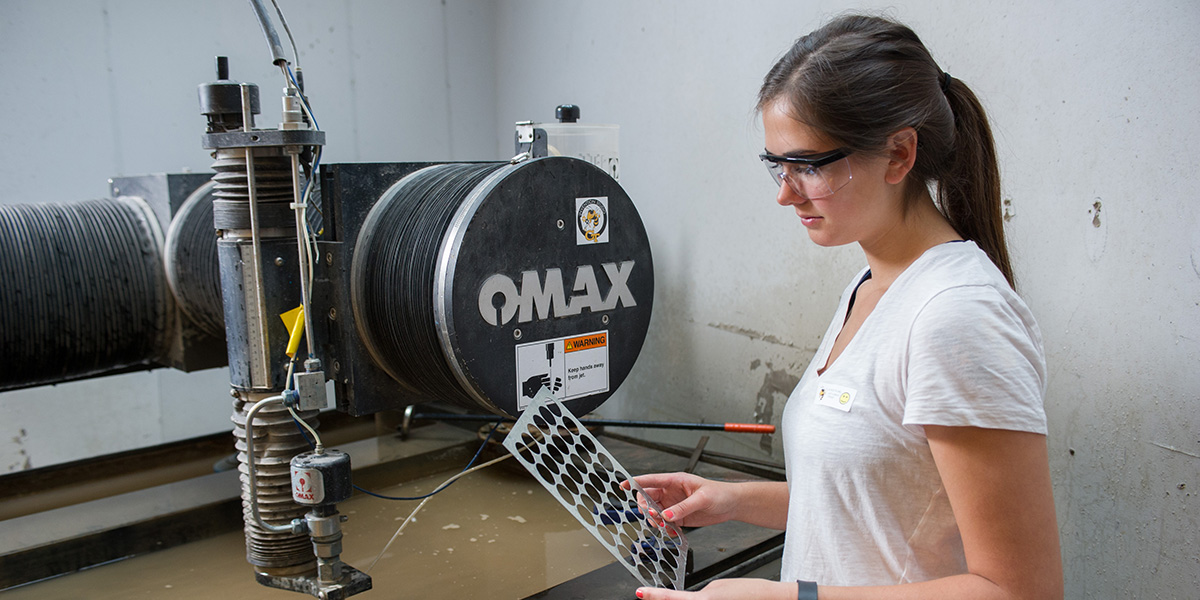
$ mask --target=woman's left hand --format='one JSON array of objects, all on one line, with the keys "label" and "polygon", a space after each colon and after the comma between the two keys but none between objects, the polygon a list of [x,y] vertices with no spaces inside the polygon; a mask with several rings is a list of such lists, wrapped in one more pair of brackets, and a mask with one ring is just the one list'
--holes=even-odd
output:
[{"label": "woman's left hand", "polygon": [[636,597],[642,600],[715,600],[727,598],[734,599],[752,598],[758,600],[794,600],[797,594],[797,584],[793,582],[783,582],[760,579],[724,579],[714,581],[698,592],[679,591],[657,588],[637,588]]}]

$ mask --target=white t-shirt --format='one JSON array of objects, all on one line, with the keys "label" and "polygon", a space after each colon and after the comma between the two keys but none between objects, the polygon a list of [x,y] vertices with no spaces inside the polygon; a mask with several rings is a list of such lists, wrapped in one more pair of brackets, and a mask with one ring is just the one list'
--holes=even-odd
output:
[{"label": "white t-shirt", "polygon": [[815,581],[823,585],[884,585],[927,580],[966,572],[960,535],[922,425],[968,426],[1047,433],[1044,409],[1045,367],[1040,332],[1030,312],[989,259],[972,241],[941,244],[927,251],[894,281],[838,358],[821,376],[816,371],[824,365],[847,314],[850,297],[867,274],[866,269],[849,284],[823,341],[787,404],[781,421],[789,489],[789,509],[781,579]]}]

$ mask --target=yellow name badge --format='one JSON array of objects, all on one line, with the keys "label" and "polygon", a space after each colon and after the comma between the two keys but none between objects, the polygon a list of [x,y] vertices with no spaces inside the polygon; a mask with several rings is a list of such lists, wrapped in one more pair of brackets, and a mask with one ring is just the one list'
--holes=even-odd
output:
[{"label": "yellow name badge", "polygon": [[856,390],[840,386],[824,385],[818,388],[816,400],[816,404],[831,407],[845,412],[849,412],[857,394]]}]

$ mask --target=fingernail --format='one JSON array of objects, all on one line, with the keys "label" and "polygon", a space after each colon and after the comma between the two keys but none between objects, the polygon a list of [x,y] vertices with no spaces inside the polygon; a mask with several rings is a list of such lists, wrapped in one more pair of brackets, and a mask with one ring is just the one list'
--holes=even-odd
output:
[{"label": "fingernail", "polygon": [[639,598],[643,598],[643,591],[640,589],[639,588],[636,592],[636,596]]},{"label": "fingernail", "polygon": [[671,520],[674,518],[673,512],[671,510],[667,510],[662,513],[663,515],[666,519]]}]

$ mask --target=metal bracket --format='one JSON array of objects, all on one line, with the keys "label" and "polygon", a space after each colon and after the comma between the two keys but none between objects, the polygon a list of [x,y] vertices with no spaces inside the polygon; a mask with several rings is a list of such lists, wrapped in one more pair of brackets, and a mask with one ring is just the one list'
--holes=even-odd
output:
[{"label": "metal bracket", "polygon": [[515,149],[516,155],[512,160],[512,165],[521,162],[520,157],[525,156],[531,158],[540,158],[548,155],[547,136],[544,129],[536,128],[532,121],[521,121],[516,123],[515,142]]},{"label": "metal bracket", "polygon": [[520,144],[531,144],[534,140],[534,121],[520,121],[516,123],[517,143]]},{"label": "metal bracket", "polygon": [[302,411],[313,410],[322,410],[327,408],[328,401],[325,384],[325,376],[322,370],[294,374],[295,385],[299,398],[297,408]]}]

